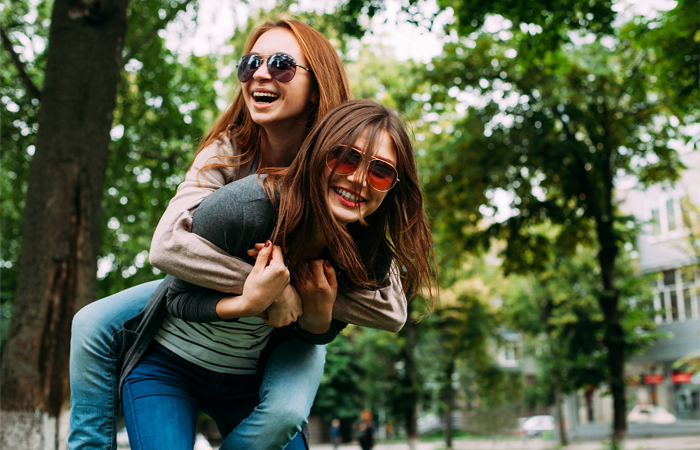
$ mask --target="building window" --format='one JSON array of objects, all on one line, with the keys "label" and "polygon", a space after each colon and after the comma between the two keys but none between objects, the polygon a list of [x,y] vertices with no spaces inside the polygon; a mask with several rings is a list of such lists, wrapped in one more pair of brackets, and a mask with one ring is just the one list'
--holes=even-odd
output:
[{"label": "building window", "polygon": [[651,211],[651,221],[652,233],[655,237],[661,234],[661,226],[659,208],[652,206]]},{"label": "building window", "polygon": [[682,197],[676,195],[671,197],[665,196],[650,200],[649,207],[649,223],[647,227],[647,232],[651,235],[662,239],[675,238],[679,237],[678,232],[682,232],[684,228],[684,224],[682,214]]},{"label": "building window", "polygon": [[654,307],[657,313],[656,318],[657,323],[682,321],[700,318],[700,290],[698,280],[697,266],[688,266],[683,268],[664,271],[654,282]]},{"label": "building window", "polygon": [[666,214],[668,230],[670,232],[676,230],[676,208],[673,206],[677,203],[676,199],[671,198],[671,199],[666,200]]},{"label": "building window", "polygon": [[517,351],[518,347],[518,343],[514,341],[506,341],[501,343],[499,347],[498,357],[499,363],[503,366],[513,367],[518,365]]}]

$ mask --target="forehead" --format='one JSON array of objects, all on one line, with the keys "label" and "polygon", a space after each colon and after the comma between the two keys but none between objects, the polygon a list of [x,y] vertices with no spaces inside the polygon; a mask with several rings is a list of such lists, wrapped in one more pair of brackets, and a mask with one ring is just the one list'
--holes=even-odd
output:
[{"label": "forehead", "polygon": [[[376,135],[374,139],[374,151],[373,156],[396,165],[398,157],[396,149],[393,140],[390,135],[386,130],[381,130]],[[369,140],[371,137],[371,131],[367,130],[362,133],[353,146],[358,149],[366,153],[368,149]]]},{"label": "forehead", "polygon": [[250,52],[262,55],[270,55],[276,53],[286,53],[298,60],[305,59],[300,45],[293,33],[289,30],[285,28],[274,28],[261,35],[256,41]]}]

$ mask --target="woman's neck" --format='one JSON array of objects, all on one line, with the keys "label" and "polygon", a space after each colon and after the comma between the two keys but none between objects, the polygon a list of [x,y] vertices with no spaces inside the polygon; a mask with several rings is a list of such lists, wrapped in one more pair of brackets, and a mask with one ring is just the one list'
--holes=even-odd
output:
[{"label": "woman's neck", "polygon": [[289,167],[297,154],[304,137],[304,127],[298,126],[291,130],[285,129],[266,130],[262,133],[261,150],[262,154],[261,167]]}]

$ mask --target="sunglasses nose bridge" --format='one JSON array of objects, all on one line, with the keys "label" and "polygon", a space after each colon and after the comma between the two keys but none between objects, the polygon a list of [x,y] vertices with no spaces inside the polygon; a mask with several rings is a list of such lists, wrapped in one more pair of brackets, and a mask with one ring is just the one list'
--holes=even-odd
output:
[{"label": "sunglasses nose bridge", "polygon": [[345,175],[348,180],[353,183],[356,183],[364,188],[368,186],[369,182],[369,166],[368,162],[361,161],[359,165],[351,172]]},{"label": "sunglasses nose bridge", "polygon": [[267,57],[258,57],[257,67],[253,73],[252,78],[256,78],[271,79],[272,77],[268,70]]}]

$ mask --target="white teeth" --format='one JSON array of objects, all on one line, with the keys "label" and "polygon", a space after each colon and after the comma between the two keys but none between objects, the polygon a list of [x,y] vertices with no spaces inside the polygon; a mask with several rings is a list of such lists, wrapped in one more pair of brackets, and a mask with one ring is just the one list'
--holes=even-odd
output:
[{"label": "white teeth", "polygon": [[334,189],[339,195],[348,201],[354,203],[358,203],[363,200],[361,196],[357,196],[343,189]]},{"label": "white teeth", "polygon": [[260,98],[264,97],[276,99],[279,97],[277,94],[266,92],[255,92],[251,95],[256,98]]}]

